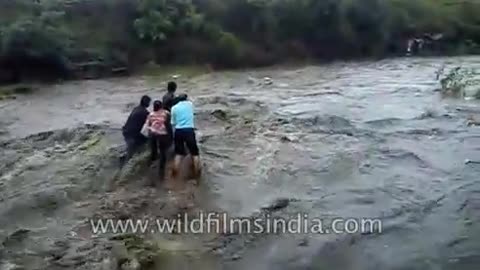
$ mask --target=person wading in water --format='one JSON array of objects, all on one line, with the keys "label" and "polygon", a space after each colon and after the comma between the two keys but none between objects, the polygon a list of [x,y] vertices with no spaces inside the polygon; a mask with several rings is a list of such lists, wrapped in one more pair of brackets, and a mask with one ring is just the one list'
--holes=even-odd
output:
[{"label": "person wading in water", "polygon": [[149,96],[143,95],[139,105],[133,109],[126,122],[122,129],[122,133],[127,147],[127,152],[126,157],[124,157],[123,163],[128,162],[137,151],[147,142],[147,138],[141,133],[143,126],[149,114],[148,108],[151,102],[151,98]]},{"label": "person wading in water", "polygon": [[156,160],[158,156],[160,156],[159,167],[159,177],[163,180],[165,176],[165,168],[167,157],[167,151],[171,144],[172,138],[172,129],[170,121],[170,113],[164,109],[161,101],[157,100],[153,104],[153,112],[149,114],[147,120],[147,125],[149,129],[149,133],[151,149],[151,160],[152,162]]},{"label": "person wading in water", "polygon": [[171,122],[174,129],[174,135],[175,157],[173,174],[177,175],[180,167],[181,161],[187,154],[185,146],[187,147],[193,160],[193,167],[196,178],[200,177],[201,170],[199,156],[199,151],[196,140],[194,121],[194,112],[193,103],[188,100],[188,96],[186,94],[178,95],[178,103],[172,107],[171,114]]},{"label": "person wading in water", "polygon": [[171,111],[171,109],[174,105],[175,97],[175,93],[177,89],[177,84],[174,82],[172,81],[168,83],[167,88],[167,92],[163,97],[163,106],[165,110],[170,111]]}]

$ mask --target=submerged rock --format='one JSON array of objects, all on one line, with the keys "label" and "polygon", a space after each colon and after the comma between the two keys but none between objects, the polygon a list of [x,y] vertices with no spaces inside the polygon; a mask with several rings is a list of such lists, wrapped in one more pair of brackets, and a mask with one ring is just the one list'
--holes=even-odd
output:
[{"label": "submerged rock", "polygon": [[68,152],[68,148],[67,150],[64,146],[60,145],[55,145],[53,149],[53,152],[61,154]]},{"label": "submerged rock", "polygon": [[263,82],[265,85],[271,85],[273,84],[273,80],[269,77],[264,77]]},{"label": "submerged rock", "polygon": [[470,116],[467,120],[467,126],[471,127],[474,126],[480,126],[480,121],[473,116]]},{"label": "submerged rock", "polygon": [[277,199],[266,206],[261,208],[263,209],[261,210],[268,211],[277,211],[285,208],[290,204],[290,200],[286,198],[281,198]]},{"label": "submerged rock", "polygon": [[465,164],[480,164],[480,161],[470,160],[471,159],[466,159],[465,162]]},{"label": "submerged rock", "polygon": [[290,135],[285,135],[281,137],[281,141],[284,142],[298,142],[299,140],[296,136]]},{"label": "submerged rock", "polygon": [[240,254],[234,254],[231,258],[231,260],[236,261],[241,259],[242,258]]},{"label": "submerged rock", "polygon": [[225,121],[229,120],[228,119],[228,115],[227,114],[224,110],[219,109],[215,110],[210,114],[220,120]]},{"label": "submerged rock", "polygon": [[29,233],[30,233],[30,230],[26,229],[19,229],[8,236],[2,243],[3,247],[7,247],[16,243],[21,242],[27,238]]},{"label": "submerged rock", "polygon": [[300,247],[308,247],[310,243],[309,239],[307,238],[305,238],[301,240],[298,245]]}]

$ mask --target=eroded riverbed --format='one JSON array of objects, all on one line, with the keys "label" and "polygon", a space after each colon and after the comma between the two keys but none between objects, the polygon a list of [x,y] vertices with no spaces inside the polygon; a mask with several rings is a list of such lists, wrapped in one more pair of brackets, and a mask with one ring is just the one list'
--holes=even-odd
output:
[{"label": "eroded riverbed", "polygon": [[[479,102],[443,98],[434,90],[439,87],[434,74],[442,65],[480,68],[480,58],[464,58],[396,59],[373,62],[338,63],[327,65],[206,74],[190,79],[180,79],[180,92],[187,92],[196,104],[200,146],[205,169],[201,186],[175,185],[168,194],[165,186],[150,188],[151,170],[141,164],[118,173],[118,157],[124,145],[119,129],[132,107],[143,93],[160,98],[165,84],[162,80],[142,77],[74,82],[45,87],[36,93],[0,103],[0,133],[3,140],[0,161],[0,238],[3,242],[0,269],[104,269],[115,267],[114,240],[106,236],[92,237],[85,220],[96,217],[131,218],[175,217],[179,213],[205,211],[224,211],[233,216],[250,217],[271,201],[280,198],[289,199],[288,206],[275,210],[275,215],[286,218],[302,213],[321,218],[377,218],[383,220],[383,234],[270,235],[148,235],[169,254],[161,269],[221,269],[225,268],[242,269],[477,269],[480,264],[480,165],[465,164],[465,159],[480,160],[480,127],[467,127],[467,117],[480,114]],[[274,79],[272,86],[261,83],[265,75]]]}]

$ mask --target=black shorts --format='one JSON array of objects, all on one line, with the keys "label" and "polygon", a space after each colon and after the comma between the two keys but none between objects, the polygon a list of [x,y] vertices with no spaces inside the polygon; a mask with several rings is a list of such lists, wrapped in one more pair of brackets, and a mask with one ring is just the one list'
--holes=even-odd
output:
[{"label": "black shorts", "polygon": [[197,156],[199,155],[199,151],[196,140],[195,132],[193,128],[189,128],[185,129],[176,129],[174,134],[175,152],[177,155],[181,155],[184,156],[188,153],[186,153],[185,145],[186,145],[188,149],[190,154],[193,156]]}]

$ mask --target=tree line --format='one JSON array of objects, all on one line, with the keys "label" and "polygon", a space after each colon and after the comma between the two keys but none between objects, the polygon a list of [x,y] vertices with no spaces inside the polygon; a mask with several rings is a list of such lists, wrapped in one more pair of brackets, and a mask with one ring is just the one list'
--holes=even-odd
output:
[{"label": "tree line", "polygon": [[405,54],[407,39],[437,36],[438,40],[427,39],[425,53],[436,54],[467,54],[480,52],[480,2],[473,0],[35,0],[0,0],[0,80],[20,80],[33,75],[69,76],[73,67],[80,63],[99,63],[102,68],[123,67],[134,69],[152,61],[161,64],[208,64],[220,68],[229,68],[267,65],[283,61],[309,59],[329,60],[342,58],[377,57]]}]

